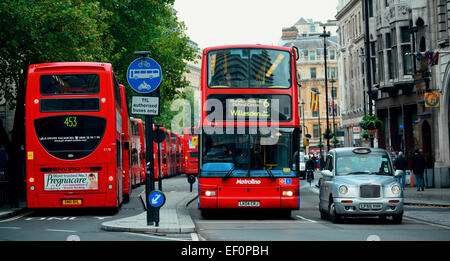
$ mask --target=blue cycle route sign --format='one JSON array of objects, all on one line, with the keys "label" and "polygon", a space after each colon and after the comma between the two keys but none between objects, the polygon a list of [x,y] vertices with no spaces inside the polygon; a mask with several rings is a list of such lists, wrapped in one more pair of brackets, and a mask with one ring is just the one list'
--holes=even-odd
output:
[{"label": "blue cycle route sign", "polygon": [[160,65],[154,60],[150,58],[146,57],[142,57],[135,60],[129,65],[127,72],[127,80],[132,89],[139,93],[150,93],[156,90],[159,86],[162,80],[162,71]]},{"label": "blue cycle route sign", "polygon": [[159,208],[164,205],[166,198],[165,200],[165,196],[161,191],[155,190],[156,191],[152,191],[149,196],[149,202],[151,206],[155,208]]}]

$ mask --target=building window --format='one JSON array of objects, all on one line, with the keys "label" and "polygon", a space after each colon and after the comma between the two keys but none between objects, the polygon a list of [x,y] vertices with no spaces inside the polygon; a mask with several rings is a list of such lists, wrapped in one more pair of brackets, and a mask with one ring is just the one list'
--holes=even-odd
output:
[{"label": "building window", "polygon": [[315,53],[316,55],[315,51],[310,51],[309,54],[310,60],[313,61],[315,60]]},{"label": "building window", "polygon": [[320,137],[319,126],[320,125],[313,125],[313,138],[318,138]]},{"label": "building window", "polygon": [[310,71],[311,79],[316,79],[316,68],[310,68]]},{"label": "building window", "polygon": [[409,31],[409,27],[401,27],[401,48],[403,64],[403,73],[404,75],[408,75],[412,74],[412,56],[406,56],[406,53],[411,53],[410,35]]},{"label": "building window", "polygon": [[335,50],[329,50],[330,58],[330,60],[335,60]]},{"label": "building window", "polygon": [[330,67],[328,71],[328,76],[331,78],[336,78],[336,68],[334,67]]}]

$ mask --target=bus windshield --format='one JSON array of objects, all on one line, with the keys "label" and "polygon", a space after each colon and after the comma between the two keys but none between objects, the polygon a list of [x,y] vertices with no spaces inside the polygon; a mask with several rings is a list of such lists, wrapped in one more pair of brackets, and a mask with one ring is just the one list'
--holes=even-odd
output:
[{"label": "bus windshield", "polygon": [[55,74],[53,75],[42,75],[40,78],[40,90],[42,95],[56,95],[91,94],[95,94],[99,93],[100,80],[98,74]]},{"label": "bus windshield", "polygon": [[281,176],[292,175],[290,167],[293,163],[293,132],[294,128],[279,128],[277,132],[266,134],[213,134],[211,135],[205,134],[202,142],[203,150],[203,166],[213,165],[218,166],[222,163],[222,166],[232,166],[232,168],[224,172],[212,171],[203,171],[201,175],[206,176],[222,177],[228,174],[231,177],[252,177]]},{"label": "bus windshield", "polygon": [[290,57],[289,52],[271,49],[255,49],[245,48],[241,49],[237,48],[235,49],[225,49],[208,52],[208,87],[213,88],[290,88],[291,84],[290,69]]}]

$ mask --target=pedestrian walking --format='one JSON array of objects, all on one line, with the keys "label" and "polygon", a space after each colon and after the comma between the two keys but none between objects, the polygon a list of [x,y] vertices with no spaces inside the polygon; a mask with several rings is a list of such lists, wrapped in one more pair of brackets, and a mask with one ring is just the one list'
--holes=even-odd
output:
[{"label": "pedestrian walking", "polygon": [[403,156],[403,152],[399,152],[397,157],[394,162],[394,166],[395,170],[400,170],[401,172],[401,174],[398,178],[402,188],[403,190],[405,186],[405,178],[407,167],[407,161],[404,155]]},{"label": "pedestrian walking", "polygon": [[420,190],[424,191],[424,178],[425,160],[423,155],[422,154],[422,149],[417,149],[412,159],[412,168],[414,176],[415,183],[417,188],[417,191],[421,191]]}]

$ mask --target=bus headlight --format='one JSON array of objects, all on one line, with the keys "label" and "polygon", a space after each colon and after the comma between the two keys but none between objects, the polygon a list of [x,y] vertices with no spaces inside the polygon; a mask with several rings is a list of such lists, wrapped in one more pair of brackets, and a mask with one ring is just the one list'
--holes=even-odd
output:
[{"label": "bus headlight", "polygon": [[216,191],[212,190],[208,190],[204,192],[205,196],[216,196]]},{"label": "bus headlight", "polygon": [[289,190],[287,191],[282,191],[282,196],[292,197],[294,194],[294,192]]}]

